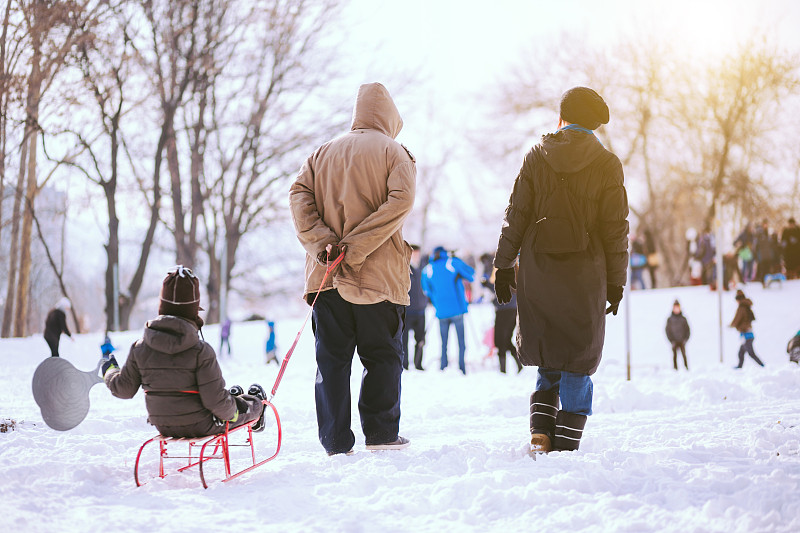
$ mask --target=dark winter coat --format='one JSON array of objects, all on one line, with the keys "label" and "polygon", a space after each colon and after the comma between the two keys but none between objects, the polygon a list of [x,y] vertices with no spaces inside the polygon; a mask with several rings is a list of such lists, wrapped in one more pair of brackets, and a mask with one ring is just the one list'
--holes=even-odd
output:
[{"label": "dark winter coat", "polygon": [[[563,130],[547,135],[526,155],[512,192],[495,258],[496,268],[511,268],[519,257],[520,266],[517,278],[519,329],[518,338],[519,356],[523,364],[592,375],[599,365],[604,340],[607,284],[622,286],[626,283],[628,232],[628,206],[621,162],[615,155],[605,149],[593,135],[573,130]],[[588,244],[583,251],[555,254],[533,252],[538,223],[542,218],[548,196],[559,184],[559,174],[565,179],[588,237]]]},{"label": "dark winter coat", "polygon": [[410,304],[405,312],[413,314],[424,314],[428,300],[423,291],[421,281],[422,273],[422,269],[412,265],[410,268],[410,273],[411,287],[409,292]]},{"label": "dark winter coat", "polygon": [[198,337],[198,326],[193,322],[179,317],[162,315],[146,323],[143,337],[134,343],[121,370],[108,372],[105,377],[106,384],[114,396],[125,399],[132,398],[140,387],[144,390],[149,422],[167,435],[200,436],[187,434],[186,428],[202,427],[212,421],[212,414],[221,420],[231,420],[237,411],[237,405],[233,397],[227,390],[213,348]]},{"label": "dark winter coat", "polygon": [[781,236],[781,245],[783,248],[784,261],[787,269],[792,270],[800,267],[800,227],[795,225],[793,226],[789,226],[784,229]]},{"label": "dark winter coat", "polygon": [[58,339],[63,332],[70,337],[71,334],[67,325],[66,316],[65,312],[61,309],[55,308],[50,311],[46,317],[44,335],[45,339]]},{"label": "dark winter coat", "polygon": [[752,331],[752,321],[755,319],[751,309],[753,302],[749,299],[746,298],[740,301],[736,313],[732,322],[730,325],[741,333]]},{"label": "dark winter coat", "polygon": [[685,344],[688,340],[690,336],[690,328],[687,320],[682,313],[672,313],[667,321],[665,330],[668,340],[673,344]]}]

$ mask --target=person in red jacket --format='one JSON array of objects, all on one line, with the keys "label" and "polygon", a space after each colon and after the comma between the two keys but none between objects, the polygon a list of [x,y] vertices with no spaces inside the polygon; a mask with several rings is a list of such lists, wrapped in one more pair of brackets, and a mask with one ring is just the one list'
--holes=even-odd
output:
[{"label": "person in red jacket", "polygon": [[229,428],[237,427],[257,419],[253,431],[262,431],[265,391],[259,384],[253,384],[246,395],[239,385],[227,390],[213,348],[198,335],[204,320],[199,317],[200,283],[189,268],[179,266],[164,279],[160,295],[159,316],[146,323],[143,337],[133,344],[124,365],[121,369],[111,353],[102,366],[102,372],[105,383],[115,397],[126,399],[132,398],[141,387],[144,391],[149,423],[155,426],[163,436],[192,438],[224,433],[227,420]]}]

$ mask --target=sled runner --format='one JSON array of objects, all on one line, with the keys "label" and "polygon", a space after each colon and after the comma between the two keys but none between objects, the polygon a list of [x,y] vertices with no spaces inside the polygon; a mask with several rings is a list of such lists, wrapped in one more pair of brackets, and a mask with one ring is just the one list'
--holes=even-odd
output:
[{"label": "sled runner", "polygon": [[[265,419],[266,428],[276,431],[276,442],[273,454],[264,459],[258,460],[252,427],[256,420],[230,430],[226,421],[226,431],[217,435],[195,438],[175,438],[158,435],[148,440],[141,445],[137,454],[134,469],[134,478],[137,487],[145,484],[140,475],[140,462],[145,448],[152,443],[157,443],[159,451],[158,478],[166,478],[165,460],[185,460],[186,464],[178,468],[176,472],[182,472],[196,466],[198,467],[200,479],[204,488],[208,488],[207,473],[210,461],[220,461],[224,470],[224,483],[254,469],[274,459],[278,454],[281,446],[282,432],[279,416],[275,407],[268,400],[263,400],[265,418],[270,410],[275,418],[275,425],[267,424]],[[234,470],[231,462],[243,458],[234,452],[235,448],[249,448],[249,459],[244,460],[246,466]]]}]

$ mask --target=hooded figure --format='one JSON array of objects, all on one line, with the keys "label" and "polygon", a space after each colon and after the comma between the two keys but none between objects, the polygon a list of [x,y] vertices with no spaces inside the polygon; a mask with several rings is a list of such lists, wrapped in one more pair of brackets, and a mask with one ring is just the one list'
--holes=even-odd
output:
[{"label": "hooded figure", "polygon": [[[578,87],[566,92],[562,98],[558,131],[546,135],[526,155],[514,185],[494,260],[497,270],[495,287],[499,302],[510,300],[511,288],[516,288],[519,323],[517,342],[521,363],[540,367],[537,391],[531,398],[531,410],[542,415],[530,418],[532,434],[548,436],[546,447],[534,451],[549,451],[549,437],[554,436],[553,449],[577,449],[586,416],[591,414],[592,387],[590,377],[599,366],[604,340],[607,299],[611,305],[608,310],[616,313],[626,280],[628,235],[628,207],[621,161],[604,147],[591,130],[608,121],[608,108],[597,93],[588,88]],[[519,272],[515,277],[514,267],[519,256]],[[563,429],[556,435],[554,424]]]},{"label": "hooded figure", "polygon": [[144,391],[149,423],[155,426],[162,435],[173,437],[200,437],[225,432],[225,420],[233,428],[255,420],[253,431],[263,430],[263,403],[267,393],[258,385],[253,383],[247,394],[237,385],[227,390],[213,347],[198,336],[203,322],[198,313],[200,309],[200,283],[190,269],[179,266],[169,273],[162,283],[158,317],[146,323],[142,338],[133,344],[121,370],[115,358],[110,352],[102,368],[105,383],[115,397],[126,399],[132,398],[141,387]]},{"label": "hooded figure", "polygon": [[331,274],[319,293],[313,312],[318,371],[315,389],[320,442],[329,454],[348,453],[356,440],[350,426],[350,367],[356,346],[365,369],[359,404],[362,425],[368,449],[404,448],[408,441],[398,436],[400,412],[400,378],[402,370],[402,336],[405,307],[409,303],[411,247],[403,240],[402,226],[414,203],[416,169],[414,157],[395,139],[404,124],[387,89],[377,82],[359,87],[350,131],[324,144],[307,159],[290,191],[290,206],[297,237],[307,252],[304,295],[309,303],[314,299],[326,272],[326,263],[344,253],[343,262]]},{"label": "hooded figure", "polygon": [[67,325],[66,316],[66,311],[70,309],[71,305],[68,299],[62,298],[56,305],[54,309],[50,310],[46,318],[44,333],[44,337],[51,351],[51,356],[55,357],[59,357],[59,346],[61,333],[64,333],[71,338],[71,333]]}]

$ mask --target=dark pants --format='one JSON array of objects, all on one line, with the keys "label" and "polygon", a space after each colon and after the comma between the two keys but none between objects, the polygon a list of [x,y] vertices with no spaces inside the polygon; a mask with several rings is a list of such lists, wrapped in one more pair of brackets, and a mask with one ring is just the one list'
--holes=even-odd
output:
[{"label": "dark pants", "polygon": [[60,333],[55,335],[51,334],[45,334],[44,337],[51,351],[51,356],[55,357],[59,357],[59,350],[58,352],[60,337]]},{"label": "dark pants", "polygon": [[222,355],[223,347],[227,347],[227,354],[230,355],[231,353],[231,349],[228,337],[223,337],[221,340],[220,344],[219,355]]},{"label": "dark pants", "polygon": [[409,335],[409,331],[413,331],[415,344],[414,357],[414,365],[416,369],[423,370],[422,365],[423,350],[425,342],[425,313],[413,313],[406,311],[406,316],[403,331],[402,345],[403,349],[403,365],[404,369],[409,369],[409,352],[408,347]]},{"label": "dark pants", "polygon": [[679,343],[677,342],[672,344],[673,359],[674,369],[678,371],[678,351],[679,349],[682,355],[685,368],[688,370],[688,364],[687,360],[685,347],[685,343]]},{"label": "dark pants", "polygon": [[743,339],[743,343],[740,347],[738,355],[739,362],[738,364],[738,368],[742,368],[744,361],[744,357],[745,353],[749,354],[754,361],[761,366],[764,366],[763,362],[757,357],[754,351],[753,344],[754,339],[750,338]]},{"label": "dark pants", "polygon": [[350,427],[351,411],[350,378],[353,355],[356,347],[364,369],[358,405],[362,428],[367,444],[380,444],[396,441],[399,429],[402,362],[402,336],[405,307],[385,301],[377,304],[359,305],[346,302],[335,289],[320,293],[313,311],[312,327],[315,335],[317,369],[315,396],[320,442],[328,453],[341,453],[349,451],[355,443],[355,437]]},{"label": "dark pants", "polygon": [[517,365],[518,372],[522,370],[522,365],[518,357],[512,338],[513,333],[516,323],[517,311],[513,308],[496,310],[494,330],[494,343],[498,350],[498,355],[501,373],[506,373],[506,353],[509,352]]},{"label": "dark pants", "polygon": [[[210,412],[207,418],[194,424],[183,426],[156,426],[160,434],[167,437],[184,438],[195,438],[220,434],[225,431],[225,422],[219,423]],[[264,405],[258,397],[245,394],[234,398],[237,404],[238,417],[236,422],[230,422],[228,426],[231,429],[241,426],[260,417],[263,411]]]}]

